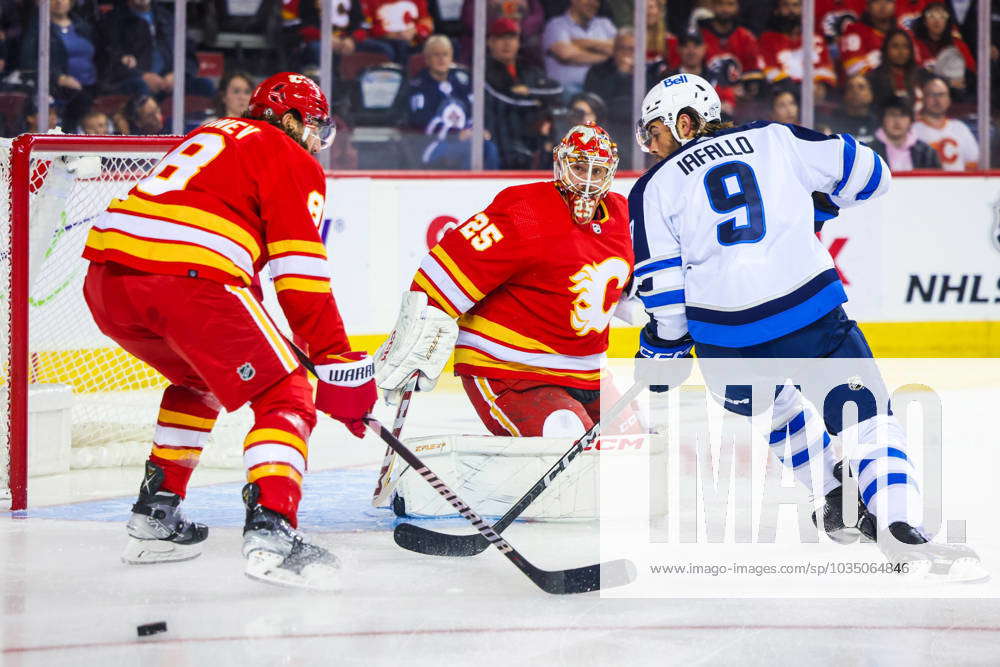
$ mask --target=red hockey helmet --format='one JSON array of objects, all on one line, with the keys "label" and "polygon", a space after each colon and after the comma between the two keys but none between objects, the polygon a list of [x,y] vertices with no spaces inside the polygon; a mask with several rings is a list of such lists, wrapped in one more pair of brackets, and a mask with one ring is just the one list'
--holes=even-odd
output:
[{"label": "red hockey helmet", "polygon": [[[279,120],[288,111],[296,111],[303,123],[320,138],[322,148],[328,148],[333,142],[335,129],[330,117],[330,108],[325,96],[319,86],[307,76],[289,72],[283,72],[271,76],[259,84],[251,96],[248,111],[251,118]],[[308,135],[304,135],[301,141],[305,142]]]}]

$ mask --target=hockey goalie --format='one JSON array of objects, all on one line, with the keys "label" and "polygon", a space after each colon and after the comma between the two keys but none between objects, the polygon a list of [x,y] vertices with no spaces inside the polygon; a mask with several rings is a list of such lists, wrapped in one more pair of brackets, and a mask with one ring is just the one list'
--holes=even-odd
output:
[{"label": "hockey goalie", "polygon": [[[432,390],[454,348],[455,372],[481,421],[492,436],[448,436],[425,448],[429,462],[443,479],[459,484],[457,491],[484,514],[502,514],[547,468],[600,418],[601,365],[608,348],[610,320],[631,276],[633,260],[626,199],[609,191],[618,165],[617,146],[603,128],[589,124],[572,127],[554,150],[554,180],[504,188],[487,207],[444,236],[423,259],[403,302],[395,329],[376,354],[376,379],[391,404],[398,401],[409,378],[417,373],[417,391]],[[398,514],[421,515],[449,514],[453,511],[416,474],[401,472],[392,505]],[[523,515],[540,517],[593,515],[593,498],[581,504],[569,496]],[[602,426],[604,433],[628,427],[628,419]]]}]

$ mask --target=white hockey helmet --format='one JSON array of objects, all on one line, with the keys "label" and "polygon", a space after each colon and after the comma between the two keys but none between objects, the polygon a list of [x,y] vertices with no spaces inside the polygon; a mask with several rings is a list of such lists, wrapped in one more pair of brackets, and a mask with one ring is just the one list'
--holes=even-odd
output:
[{"label": "white hockey helmet", "polygon": [[663,80],[652,88],[645,97],[641,105],[642,116],[636,128],[636,139],[643,152],[649,152],[649,145],[652,138],[648,130],[649,124],[656,120],[661,120],[670,131],[677,142],[682,145],[688,142],[679,136],[676,127],[679,112],[683,109],[690,108],[698,114],[703,122],[716,121],[721,120],[721,101],[713,86],[702,77],[692,74],[679,74]]}]

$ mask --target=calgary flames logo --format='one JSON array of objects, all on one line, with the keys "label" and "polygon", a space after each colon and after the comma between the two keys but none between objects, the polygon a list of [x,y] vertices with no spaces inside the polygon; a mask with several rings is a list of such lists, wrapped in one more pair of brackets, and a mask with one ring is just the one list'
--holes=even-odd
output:
[{"label": "calgary flames logo", "polygon": [[604,130],[597,125],[591,126],[579,126],[580,129],[570,134],[565,141],[573,153],[583,153],[607,159],[611,159],[612,149],[611,142],[606,138]]},{"label": "calgary flames logo", "polygon": [[598,264],[586,264],[570,278],[572,284],[570,291],[579,295],[574,301],[571,316],[571,324],[580,337],[592,332],[602,332],[609,326],[613,313],[613,308],[605,310],[604,305],[609,285],[613,279],[619,289],[623,288],[630,274],[630,267],[627,261],[619,257],[612,257]]}]

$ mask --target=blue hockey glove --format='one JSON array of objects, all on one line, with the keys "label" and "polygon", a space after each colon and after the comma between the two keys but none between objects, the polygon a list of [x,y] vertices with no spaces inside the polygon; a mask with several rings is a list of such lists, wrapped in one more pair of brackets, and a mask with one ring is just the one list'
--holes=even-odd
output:
[{"label": "blue hockey glove", "polygon": [[812,196],[814,207],[814,232],[820,232],[825,222],[838,216],[840,208],[835,204],[827,193],[813,191]]},{"label": "blue hockey glove", "polygon": [[[640,333],[639,349],[635,356],[636,358],[653,359],[688,359],[692,357],[691,351],[694,344],[690,334],[685,334],[682,338],[675,340],[664,340],[655,335],[655,323],[651,322],[644,327]],[[666,392],[671,385],[679,385],[689,376],[692,365],[692,361],[682,364],[675,364],[670,368],[677,371],[676,376],[670,384],[650,384],[650,391],[657,392]],[[658,372],[657,379],[662,379]]]}]

